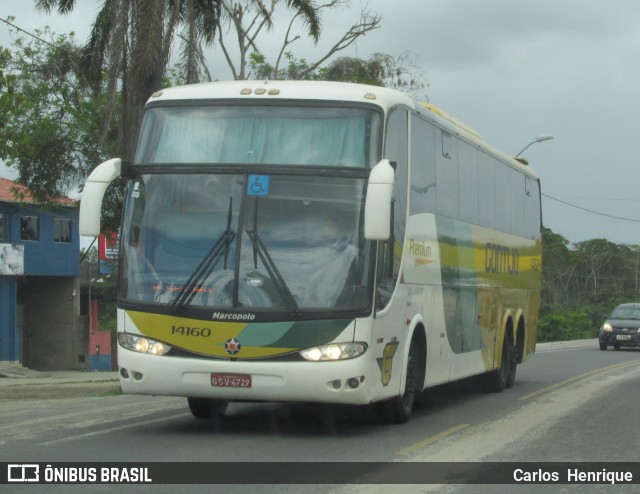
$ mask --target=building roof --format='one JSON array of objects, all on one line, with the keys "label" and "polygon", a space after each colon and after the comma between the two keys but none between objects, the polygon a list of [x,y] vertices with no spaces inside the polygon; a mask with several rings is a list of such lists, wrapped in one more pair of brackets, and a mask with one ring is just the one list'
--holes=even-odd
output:
[{"label": "building roof", "polygon": [[[23,204],[37,204],[37,201],[34,200],[27,187],[7,179],[0,177],[0,202],[16,203]],[[64,206],[75,206],[76,201],[70,198],[59,198],[54,203]]]}]

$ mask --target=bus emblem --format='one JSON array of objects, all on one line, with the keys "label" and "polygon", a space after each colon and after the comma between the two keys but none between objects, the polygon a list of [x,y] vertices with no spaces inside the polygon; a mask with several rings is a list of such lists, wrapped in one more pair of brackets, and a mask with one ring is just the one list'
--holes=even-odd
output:
[{"label": "bus emblem", "polygon": [[393,358],[399,345],[399,341],[392,341],[386,345],[384,349],[382,358],[378,358],[377,361],[381,371],[381,382],[383,386],[387,386],[391,380],[392,372]]},{"label": "bus emblem", "polygon": [[241,347],[241,343],[237,340],[234,338],[229,338],[225,343],[225,351],[231,355],[235,355],[240,351]]}]

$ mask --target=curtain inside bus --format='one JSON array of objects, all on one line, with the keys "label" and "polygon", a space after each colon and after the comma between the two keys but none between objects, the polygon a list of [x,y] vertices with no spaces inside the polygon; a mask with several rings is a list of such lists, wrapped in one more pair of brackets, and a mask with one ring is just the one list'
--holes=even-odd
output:
[{"label": "curtain inside bus", "polygon": [[367,167],[376,155],[371,143],[372,121],[375,121],[376,131],[372,133],[377,136],[377,125],[378,115],[370,110],[347,108],[251,107],[240,106],[236,107],[175,107],[151,108],[146,111],[134,164],[173,164],[180,163],[203,164],[262,164]]}]

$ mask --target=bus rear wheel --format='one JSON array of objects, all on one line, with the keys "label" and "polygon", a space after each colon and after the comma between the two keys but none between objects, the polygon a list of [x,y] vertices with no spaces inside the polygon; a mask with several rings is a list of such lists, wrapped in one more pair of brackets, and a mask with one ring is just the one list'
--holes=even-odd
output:
[{"label": "bus rear wheel", "polygon": [[208,420],[222,417],[226,411],[228,405],[228,401],[219,399],[199,398],[189,397],[187,399],[189,408],[193,416],[198,419]]},{"label": "bus rear wheel", "polygon": [[485,375],[485,388],[490,392],[502,392],[504,389],[512,387],[515,381],[517,365],[517,353],[515,348],[509,338],[505,335],[502,351],[501,365],[498,369]]}]

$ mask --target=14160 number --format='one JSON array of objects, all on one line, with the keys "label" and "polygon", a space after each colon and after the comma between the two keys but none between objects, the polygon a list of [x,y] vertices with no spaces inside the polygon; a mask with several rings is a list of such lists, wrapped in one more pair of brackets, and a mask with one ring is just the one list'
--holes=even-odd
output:
[{"label": "14160 number", "polygon": [[179,334],[184,336],[205,337],[211,337],[211,329],[207,328],[192,327],[186,326],[179,326],[171,325],[171,334]]}]

